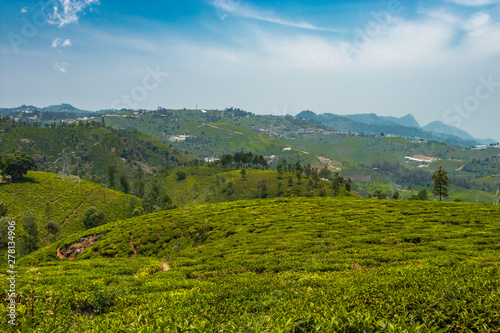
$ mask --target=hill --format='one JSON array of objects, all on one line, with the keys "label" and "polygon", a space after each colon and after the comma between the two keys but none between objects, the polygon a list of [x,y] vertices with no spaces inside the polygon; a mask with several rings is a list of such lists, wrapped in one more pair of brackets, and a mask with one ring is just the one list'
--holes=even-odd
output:
[{"label": "hill", "polygon": [[[379,135],[380,133],[396,135],[404,138],[434,140],[451,145],[472,146],[478,143],[476,139],[465,139],[447,131],[442,131],[442,126],[436,131],[428,130],[417,125],[416,121],[412,121],[413,117],[409,118],[408,116],[402,118],[386,117],[381,117],[373,114],[342,116],[328,113],[317,115],[311,111],[305,111],[296,115],[297,118],[302,118],[314,120],[322,123],[338,130],[344,131]],[[435,128],[432,124],[429,128]]]},{"label": "hill", "polygon": [[[150,182],[168,187],[168,193],[173,202],[181,206],[187,206],[248,199],[299,196],[333,196],[332,183],[320,180],[316,182],[303,175],[299,183],[295,173],[284,172],[279,179],[276,171],[259,170],[249,168],[245,170],[245,176],[243,177],[240,170],[228,169],[213,167],[184,167],[161,173],[153,178]],[[339,197],[354,195],[341,188]],[[179,179],[180,172],[184,174],[185,178]]]},{"label": "hill", "polygon": [[29,211],[33,211],[37,217],[40,235],[41,239],[46,241],[47,232],[45,226],[48,220],[53,220],[62,228],[56,237],[60,238],[84,229],[81,219],[88,207],[94,206],[103,211],[108,222],[124,219],[130,217],[134,208],[140,205],[140,199],[133,196],[124,194],[90,182],[65,179],[61,176],[49,173],[30,171],[21,181],[10,183],[0,183],[0,201],[6,204],[9,217],[17,219]]},{"label": "hill", "polygon": [[[20,271],[31,270],[20,275],[17,282],[23,295],[18,301],[22,312],[29,304],[30,290],[39,296],[33,316],[20,315],[18,329],[41,327],[45,329],[118,332],[139,329],[164,332],[251,331],[291,332],[296,331],[377,331],[400,332],[467,330],[494,331],[499,325],[498,294],[494,292],[500,275],[498,253],[500,209],[491,205],[322,198],[282,198],[224,203],[158,213],[109,224],[70,236],[23,258],[18,264]],[[37,277],[36,285],[28,282]]]},{"label": "hill", "polygon": [[0,152],[6,152],[13,148],[20,150],[35,158],[39,167],[43,170],[58,173],[64,169],[87,180],[93,180],[93,176],[97,176],[103,181],[109,184],[108,166],[115,165],[117,173],[116,181],[122,173],[131,181],[134,172],[140,169],[146,174],[155,172],[163,168],[174,168],[187,162],[192,159],[168,145],[157,141],[137,131],[123,130],[115,130],[81,123],[77,126],[58,126],[46,127],[28,126],[18,123],[8,123],[2,122],[0,127],[4,130],[0,135]]}]

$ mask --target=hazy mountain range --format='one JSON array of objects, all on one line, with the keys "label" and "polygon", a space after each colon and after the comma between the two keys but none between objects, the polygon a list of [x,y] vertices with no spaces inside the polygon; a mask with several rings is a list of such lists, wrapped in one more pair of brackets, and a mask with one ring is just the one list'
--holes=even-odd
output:
[{"label": "hazy mountain range", "polygon": [[[489,145],[498,141],[489,138],[485,139],[475,138],[467,132],[453,126],[447,125],[439,121],[432,122],[425,126],[420,126],[414,116],[409,114],[399,118],[390,116],[380,116],[374,113],[365,114],[339,115],[329,113],[319,114],[306,110],[296,115],[297,118],[302,118],[316,121],[340,131],[345,131],[380,135],[381,133],[416,139],[434,140],[444,142],[452,145],[471,146],[479,144]],[[38,107],[31,105],[24,105],[14,108],[0,108],[0,114],[6,115],[22,111],[35,111],[61,113],[72,113],[79,116],[85,116],[98,115],[105,111],[96,112],[88,111],[79,109],[69,104],[64,103],[57,105],[52,105],[45,107]]]},{"label": "hazy mountain range", "polygon": [[400,118],[384,116],[379,116],[373,113],[367,114],[339,115],[328,113],[318,115],[311,111],[307,110],[300,113],[295,117],[313,120],[334,128],[336,130],[378,135],[382,133],[389,136],[389,134],[416,139],[434,140],[443,142],[453,145],[471,146],[479,144],[485,144],[487,145],[498,142],[490,138],[482,139],[475,138],[468,133],[453,126],[447,125],[439,121],[435,121],[425,126],[421,127],[412,114],[409,114]]}]

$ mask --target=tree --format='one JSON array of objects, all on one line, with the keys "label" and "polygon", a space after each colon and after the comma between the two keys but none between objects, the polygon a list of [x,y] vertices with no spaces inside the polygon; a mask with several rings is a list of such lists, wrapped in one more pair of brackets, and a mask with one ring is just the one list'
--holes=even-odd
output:
[{"label": "tree", "polygon": [[392,197],[394,200],[398,200],[400,196],[400,194],[397,190],[396,193],[395,191]]},{"label": "tree", "polygon": [[21,238],[21,254],[26,255],[33,252],[38,249],[38,231],[37,220],[35,214],[31,211],[24,213],[21,218],[22,224],[25,234]]},{"label": "tree", "polygon": [[385,199],[387,198],[387,194],[386,193],[379,189],[378,189],[374,191],[372,196],[377,198],[380,199]]},{"label": "tree", "polygon": [[242,179],[245,179],[246,175],[246,169],[244,168],[242,168],[240,172]]},{"label": "tree", "polygon": [[185,179],[186,179],[186,172],[184,171],[178,171],[177,173],[176,171],[177,181],[181,181]]},{"label": "tree", "polygon": [[17,151],[13,149],[11,151],[5,154],[0,154],[0,167],[2,176],[10,176],[12,182],[21,179],[28,171],[32,170],[36,170],[36,164],[33,158],[29,156],[22,152]]},{"label": "tree", "polygon": [[421,189],[418,194],[419,199],[424,201],[427,200],[428,200],[428,193],[426,189]]},{"label": "tree", "polygon": [[123,193],[128,194],[130,190],[130,186],[127,178],[126,175],[121,175],[120,178],[120,184],[122,188]]},{"label": "tree", "polygon": [[259,183],[258,188],[260,191],[260,195],[258,195],[262,198],[266,198],[268,196],[267,189],[267,184],[266,180],[263,180]]},{"label": "tree", "polygon": [[282,181],[280,179],[277,183],[277,186],[278,196],[281,196],[283,193],[282,189],[283,185]]},{"label": "tree", "polygon": [[108,179],[110,188],[114,188],[115,182],[115,178],[114,178],[116,171],[116,166],[114,165],[109,165],[108,168]]},{"label": "tree", "polygon": [[283,168],[283,167],[280,163],[277,167],[278,179],[281,179],[282,178]]},{"label": "tree", "polygon": [[134,174],[133,184],[132,182],[133,188],[133,194],[140,198],[142,198],[144,196],[145,188],[142,171],[139,171]]},{"label": "tree", "polygon": [[0,205],[0,218],[6,216],[8,211],[7,206],[6,207],[5,203],[1,202]]},{"label": "tree", "polygon": [[152,213],[155,208],[157,201],[158,197],[158,193],[155,190],[151,190],[146,193],[142,199],[142,207],[145,213]]},{"label": "tree", "polygon": [[432,192],[435,196],[439,196],[440,201],[442,201],[443,196],[445,198],[449,196],[447,186],[448,186],[453,182],[448,178],[447,174],[446,169],[445,171],[442,167],[438,167],[440,168],[434,173],[432,177],[433,181],[433,187]]},{"label": "tree", "polygon": [[324,168],[319,171],[319,176],[320,178],[329,179],[331,175],[331,171],[329,170],[327,166],[324,167]]},{"label": "tree", "polygon": [[351,192],[352,188],[352,182],[351,178],[348,178],[346,182],[345,183],[345,189],[349,192]]},{"label": "tree", "polygon": [[104,213],[100,210],[93,206],[90,206],[85,212],[83,217],[82,218],[82,222],[85,228],[88,229],[96,227],[105,223],[106,223],[106,219]]},{"label": "tree", "polygon": [[47,232],[54,235],[58,233],[60,231],[60,227],[57,223],[52,220],[50,220],[47,224],[45,228],[46,228]]},{"label": "tree", "polygon": [[7,248],[7,245],[9,241],[8,238],[8,232],[9,222],[11,222],[13,220],[8,217],[1,217],[0,220],[0,249],[5,248]]},{"label": "tree", "polygon": [[296,175],[298,182],[298,184],[301,184],[301,178],[302,174],[300,170],[298,170],[296,171]]}]

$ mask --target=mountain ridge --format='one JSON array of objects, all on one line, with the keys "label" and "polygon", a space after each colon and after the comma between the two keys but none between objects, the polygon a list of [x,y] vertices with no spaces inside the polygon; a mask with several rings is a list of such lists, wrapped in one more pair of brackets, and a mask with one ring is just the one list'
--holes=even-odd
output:
[{"label": "mountain ridge", "polygon": [[317,121],[341,131],[361,132],[365,133],[376,134],[382,133],[418,139],[424,139],[440,141],[453,145],[469,146],[494,143],[496,140],[488,139],[479,139],[460,129],[443,123],[439,121],[435,121],[423,127],[419,125],[413,115],[409,114],[400,118],[395,117],[379,116],[375,113],[346,115],[338,115],[330,113],[317,114],[309,110],[298,113],[295,117]]}]

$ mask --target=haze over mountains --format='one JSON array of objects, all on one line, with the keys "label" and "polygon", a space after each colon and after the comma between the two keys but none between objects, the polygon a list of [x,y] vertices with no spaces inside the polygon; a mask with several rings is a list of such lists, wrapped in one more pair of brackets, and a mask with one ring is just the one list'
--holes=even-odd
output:
[{"label": "haze over mountains", "polygon": [[[339,115],[330,113],[318,114],[312,111],[304,110],[294,117],[313,120],[324,124],[340,131],[361,132],[368,134],[381,134],[417,138],[440,141],[454,145],[472,146],[478,144],[489,145],[498,141],[490,138],[484,139],[476,138],[465,131],[453,126],[447,125],[439,121],[434,121],[422,127],[411,113],[399,118],[391,116],[381,116],[374,113],[364,114]],[[76,114],[80,116],[90,116],[98,114],[93,111],[83,110],[66,103],[56,105],[52,105],[45,107],[39,107],[31,105],[24,105],[14,108],[0,108],[0,114],[9,114],[22,111],[63,112]]]},{"label": "haze over mountains", "polygon": [[462,145],[469,146],[479,144],[483,144],[487,145],[498,142],[493,139],[481,139],[475,138],[468,133],[453,126],[447,125],[439,121],[435,121],[425,126],[421,127],[412,114],[409,114],[400,118],[387,116],[379,116],[374,113],[366,114],[338,115],[329,113],[319,114],[306,110],[296,115],[297,118],[301,118],[314,120],[342,131],[357,132],[362,132],[368,134],[377,134],[393,135],[405,137],[409,137],[440,141],[454,145]]}]

